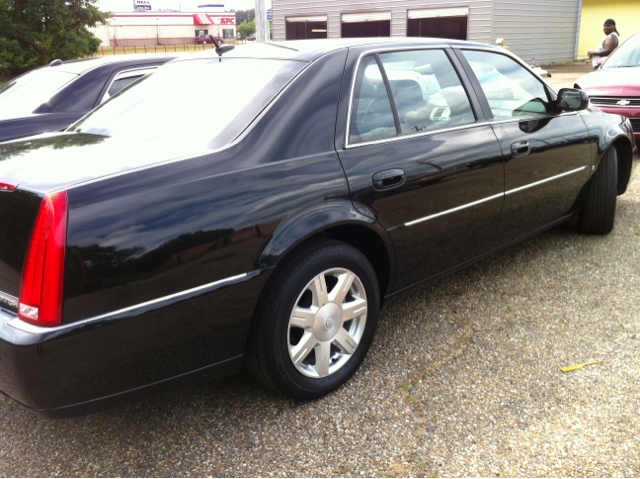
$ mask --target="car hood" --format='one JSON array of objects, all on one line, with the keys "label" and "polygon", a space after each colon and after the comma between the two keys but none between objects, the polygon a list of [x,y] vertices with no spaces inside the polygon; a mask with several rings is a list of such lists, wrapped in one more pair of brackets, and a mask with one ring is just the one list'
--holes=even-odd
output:
[{"label": "car hood", "polygon": [[157,143],[117,139],[105,136],[82,133],[57,133],[34,137],[12,142],[0,143],[0,179],[19,184],[21,187],[45,193],[114,174],[155,164],[187,157],[198,156],[195,154],[185,155],[185,146],[179,142],[161,142]]},{"label": "car hood", "polygon": [[591,96],[640,97],[640,67],[599,69],[580,78],[576,83]]}]

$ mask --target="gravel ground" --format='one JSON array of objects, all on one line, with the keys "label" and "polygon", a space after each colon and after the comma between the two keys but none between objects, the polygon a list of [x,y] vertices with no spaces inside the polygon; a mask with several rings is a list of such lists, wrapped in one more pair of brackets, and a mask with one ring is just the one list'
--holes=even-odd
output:
[{"label": "gravel ground", "polygon": [[[383,476],[387,477],[504,476],[571,476],[608,477],[639,476],[640,388],[640,183],[635,182],[627,194],[619,198],[615,232],[605,237],[580,235],[572,224],[563,225],[495,255],[446,279],[420,289],[384,309],[375,342],[361,369],[348,384],[326,398],[310,403],[294,402],[264,389],[245,373],[217,382],[178,391],[143,402],[83,418],[63,421],[40,419],[4,397],[0,397],[0,476]],[[595,360],[604,361],[566,374],[559,368]]]},{"label": "gravel ground", "polygon": [[552,75],[550,78],[545,78],[546,81],[557,90],[564,88],[573,88],[575,83],[579,78],[594,70],[591,61],[587,61],[583,60],[573,62],[552,64],[548,65],[544,65],[541,67]]}]

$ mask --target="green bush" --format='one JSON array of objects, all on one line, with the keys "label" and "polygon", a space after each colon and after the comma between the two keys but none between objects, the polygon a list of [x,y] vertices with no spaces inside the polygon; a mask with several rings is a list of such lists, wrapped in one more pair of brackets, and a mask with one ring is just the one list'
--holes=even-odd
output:
[{"label": "green bush", "polygon": [[106,22],[109,14],[102,13],[94,4],[98,0],[0,0],[0,76],[13,76],[33,68],[50,63],[54,59],[68,60],[95,54],[100,46],[100,40],[86,29]]}]

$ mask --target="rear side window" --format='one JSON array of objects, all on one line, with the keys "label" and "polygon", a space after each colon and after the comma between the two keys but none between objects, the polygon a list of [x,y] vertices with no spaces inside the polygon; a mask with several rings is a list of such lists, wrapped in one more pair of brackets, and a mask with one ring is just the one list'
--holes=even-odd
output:
[{"label": "rear side window", "polygon": [[349,140],[350,144],[375,141],[396,137],[397,133],[391,105],[381,72],[374,56],[370,55],[364,58],[361,63],[356,82],[351,118]]},{"label": "rear side window", "polygon": [[151,67],[147,68],[139,68],[134,70],[124,71],[117,74],[115,78],[111,83],[108,90],[102,98],[101,103],[105,102],[125,88],[139,79],[146,75],[154,72],[159,67]]},{"label": "rear side window", "polygon": [[14,118],[31,114],[41,105],[48,102],[55,93],[63,86],[75,79],[78,75],[55,69],[61,67],[43,67],[24,74],[0,86],[0,119]]},{"label": "rear side window", "polygon": [[130,84],[141,78],[142,74],[138,76],[125,78],[116,79],[111,85],[108,91],[108,98],[113,96]]},{"label": "rear side window", "polygon": [[391,87],[399,117],[402,135],[413,135],[417,133],[433,131],[472,123],[476,120],[467,94],[453,66],[443,50],[417,50],[413,51],[383,53],[380,57]]},{"label": "rear side window", "polygon": [[216,58],[171,62],[157,69],[156,73],[142,77],[134,87],[125,90],[99,107],[79,122],[69,130],[126,139],[140,139],[162,143],[178,148],[185,154],[223,146],[235,138],[307,63],[285,60],[239,59],[221,59]]},{"label": "rear side window", "polygon": [[489,103],[494,119],[507,119],[518,117],[545,116],[555,111],[549,99],[545,87],[534,75],[519,63],[505,55],[490,52],[480,51],[464,50],[463,53],[475,74]]}]

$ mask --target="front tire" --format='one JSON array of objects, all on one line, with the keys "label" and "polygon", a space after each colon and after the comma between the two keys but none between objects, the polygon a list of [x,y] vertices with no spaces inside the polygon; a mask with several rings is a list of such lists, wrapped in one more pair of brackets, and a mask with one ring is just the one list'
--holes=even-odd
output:
[{"label": "front tire", "polygon": [[275,272],[258,311],[249,338],[246,355],[246,363],[251,372],[265,385],[292,398],[306,400],[322,397],[345,383],[357,370],[371,345],[376,329],[380,299],[377,277],[367,258],[353,246],[335,240],[320,240],[308,244],[299,249]]},{"label": "front tire", "polygon": [[589,184],[584,204],[580,213],[578,222],[580,230],[585,233],[596,234],[608,234],[613,230],[615,217],[617,193],[617,167],[618,163],[616,147],[610,147],[605,153],[598,168],[592,177]]}]

